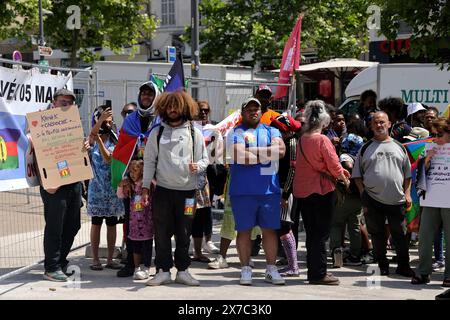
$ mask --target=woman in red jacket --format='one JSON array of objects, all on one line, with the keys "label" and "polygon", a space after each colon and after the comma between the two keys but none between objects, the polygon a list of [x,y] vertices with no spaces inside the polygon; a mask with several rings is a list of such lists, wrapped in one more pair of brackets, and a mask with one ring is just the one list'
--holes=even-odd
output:
[{"label": "woman in red jacket", "polygon": [[336,200],[335,189],[336,180],[341,180],[348,187],[350,174],[341,166],[332,142],[321,132],[330,124],[330,117],[325,108],[324,102],[320,100],[315,100],[307,103],[305,113],[305,130],[300,139],[297,148],[297,158],[293,190],[298,202],[297,210],[300,210],[306,233],[307,263],[307,276],[310,284],[339,285],[339,280],[327,271],[326,242],[329,237],[332,218]]}]

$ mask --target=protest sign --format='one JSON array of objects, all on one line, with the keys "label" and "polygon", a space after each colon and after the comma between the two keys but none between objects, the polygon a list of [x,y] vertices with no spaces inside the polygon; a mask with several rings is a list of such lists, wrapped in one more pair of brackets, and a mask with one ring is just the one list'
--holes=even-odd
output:
[{"label": "protest sign", "polygon": [[91,179],[93,175],[87,151],[83,149],[84,135],[77,105],[60,108],[53,108],[48,110],[31,113],[26,115],[34,147],[42,185],[45,189],[54,188],[76,182]]},{"label": "protest sign", "polygon": [[48,105],[53,99],[53,94],[57,90],[65,87],[72,91],[72,76],[41,74],[38,69],[20,70],[0,67],[0,132],[2,152],[2,157],[0,167],[0,191],[20,189],[38,185],[37,173],[34,169],[33,156],[29,144],[27,134],[27,127],[25,115],[31,112],[46,109]]},{"label": "protest sign", "polygon": [[427,173],[427,188],[425,196],[425,200],[421,198],[420,202],[421,206],[444,208],[450,208],[450,199],[449,195],[450,185],[450,143],[439,146],[436,144],[429,144],[426,146],[426,150],[435,149],[435,155],[431,158],[430,167]]}]

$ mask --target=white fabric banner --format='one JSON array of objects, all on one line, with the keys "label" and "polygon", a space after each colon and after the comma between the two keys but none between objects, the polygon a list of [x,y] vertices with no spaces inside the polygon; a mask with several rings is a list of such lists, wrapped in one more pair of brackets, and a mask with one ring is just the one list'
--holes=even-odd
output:
[{"label": "white fabric banner", "polygon": [[28,70],[20,70],[0,67],[0,191],[20,189],[38,185],[38,181],[33,162],[34,158],[29,149],[29,141],[27,134],[26,114],[32,112],[45,109],[53,99],[53,95],[56,90],[63,88],[73,90],[72,76],[70,72],[67,76],[61,75],[43,74],[36,68]]}]

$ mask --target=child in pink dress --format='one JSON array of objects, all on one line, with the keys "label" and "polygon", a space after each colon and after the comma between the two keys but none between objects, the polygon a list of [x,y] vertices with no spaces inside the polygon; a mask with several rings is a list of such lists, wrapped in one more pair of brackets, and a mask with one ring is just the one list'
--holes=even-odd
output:
[{"label": "child in pink dress", "polygon": [[143,254],[151,256],[152,254],[153,239],[154,235],[153,227],[151,202],[147,207],[144,207],[141,196],[142,190],[143,168],[143,160],[132,160],[130,164],[129,175],[131,182],[130,187],[131,191],[118,186],[117,195],[121,199],[130,197],[130,206],[129,229],[128,238],[133,241],[133,245],[134,251],[133,255],[135,268],[134,277],[135,280],[146,280],[149,276],[149,270],[150,266],[141,266],[142,256]]}]

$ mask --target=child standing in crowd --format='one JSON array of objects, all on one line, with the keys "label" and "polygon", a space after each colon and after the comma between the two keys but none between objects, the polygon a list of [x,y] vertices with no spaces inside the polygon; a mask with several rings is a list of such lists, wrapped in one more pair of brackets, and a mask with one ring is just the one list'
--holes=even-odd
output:
[{"label": "child standing in crowd", "polygon": [[135,269],[134,276],[134,280],[144,280],[148,278],[150,265],[146,265],[141,268],[142,255],[151,258],[144,261],[151,261],[153,241],[153,228],[151,203],[147,206],[144,207],[141,196],[142,192],[143,168],[143,160],[133,160],[130,164],[129,178],[132,182],[130,185],[131,190],[130,190],[119,185],[117,192],[118,197],[122,199],[126,198],[130,198],[130,203],[129,232],[128,237],[133,243],[134,250],[133,255]]},{"label": "child standing in crowd", "polygon": [[355,119],[349,122],[347,126],[347,134],[342,140],[340,144],[340,161],[343,167],[351,172],[355,160],[358,152],[364,143],[364,139],[366,131],[363,122]]},{"label": "child standing in crowd", "polygon": [[91,152],[91,161],[94,174],[94,178],[90,181],[88,191],[87,214],[92,217],[91,236],[91,243],[93,258],[93,264],[89,267],[93,270],[103,270],[103,266],[100,262],[98,254],[101,227],[104,218],[107,226],[107,238],[108,254],[107,263],[105,267],[111,269],[120,269],[121,265],[113,261],[113,256],[116,240],[116,225],[118,221],[118,217],[124,214],[124,208],[122,203],[117,197],[111,187],[111,171],[110,166],[111,160],[111,156],[117,142],[117,137],[113,129],[113,119],[111,109],[104,105],[97,108],[94,112],[92,120],[92,129],[89,138],[89,142],[92,147]]}]

